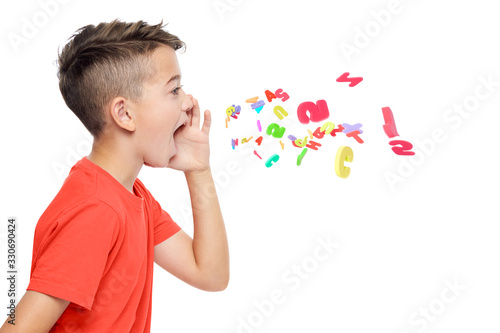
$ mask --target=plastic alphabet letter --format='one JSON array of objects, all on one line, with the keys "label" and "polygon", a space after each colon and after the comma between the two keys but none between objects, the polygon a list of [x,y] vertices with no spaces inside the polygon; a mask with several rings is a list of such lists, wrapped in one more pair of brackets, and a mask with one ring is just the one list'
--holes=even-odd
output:
[{"label": "plastic alphabet letter", "polygon": [[314,131],[313,136],[319,139],[322,139],[324,137],[325,133],[326,132],[321,131],[321,127],[319,127]]},{"label": "plastic alphabet letter", "polygon": [[226,109],[226,113],[228,116],[232,116],[234,114],[235,110],[236,109],[232,106],[231,106]]},{"label": "plastic alphabet letter", "polygon": [[265,93],[267,98],[269,102],[272,102],[273,99],[277,99],[276,98],[275,94],[268,90],[266,90]]},{"label": "plastic alphabet letter", "polygon": [[347,146],[341,146],[338,150],[336,155],[335,164],[335,171],[337,175],[338,176],[342,178],[347,178],[350,174],[350,168],[344,166],[344,162],[352,162],[353,160],[353,152],[351,148]]},{"label": "plastic alphabet letter", "polygon": [[312,116],[313,113],[318,111],[318,107],[312,102],[304,102],[299,105],[297,110],[297,114],[299,121],[303,124],[308,124],[310,120],[306,113],[308,110],[311,116]]},{"label": "plastic alphabet letter", "polygon": [[275,106],[273,110],[277,117],[281,120],[285,117],[289,115],[288,114],[284,109],[284,108],[278,105],[276,106]]},{"label": "plastic alphabet letter", "polygon": [[267,160],[265,164],[268,168],[270,167],[279,160],[279,155],[275,154],[273,155]]},{"label": "plastic alphabet letter", "polygon": [[335,137],[337,132],[343,133],[341,132],[345,129],[344,128],[342,125],[338,125],[338,128],[333,130],[330,134],[331,134],[332,137]]},{"label": "plastic alphabet letter", "polygon": [[362,77],[347,77],[351,74],[349,72],[345,72],[335,81],[340,82],[350,82],[349,87],[353,87],[360,83],[363,79]]},{"label": "plastic alphabet letter", "polygon": [[307,148],[303,148],[302,152],[301,153],[297,158],[297,166],[300,166],[301,162],[307,151]]},{"label": "plastic alphabet letter", "polygon": [[258,96],[255,96],[255,97],[247,99],[246,102],[247,103],[256,103],[258,100]]},{"label": "plastic alphabet letter", "polygon": [[322,132],[326,132],[323,134],[329,134],[334,130],[335,126],[332,122],[327,122],[321,126],[320,131]]},{"label": "plastic alphabet letter", "polygon": [[343,133],[349,133],[358,130],[360,134],[364,132],[360,129],[362,126],[363,125],[359,123],[352,125],[351,125],[347,123],[343,123],[342,125],[344,128]]},{"label": "plastic alphabet letter", "polygon": [[257,109],[257,108],[262,106],[262,108],[265,104],[266,103],[262,100],[260,100],[256,102],[252,104],[251,103],[251,108],[253,109]]},{"label": "plastic alphabet letter", "polygon": [[305,146],[314,150],[318,150],[317,146],[318,147],[322,145],[321,144],[317,142],[310,140],[308,144]]},{"label": "plastic alphabet letter", "polygon": [[263,138],[261,135],[259,138],[254,141],[257,142],[259,146],[261,145]]},{"label": "plastic alphabet letter", "polygon": [[276,138],[282,138],[286,130],[286,128],[285,127],[281,127],[277,124],[275,123],[271,123],[267,128],[266,133],[269,135],[271,135]]},{"label": "plastic alphabet letter", "polygon": [[[329,116],[329,110],[327,104],[325,100],[318,100],[315,105],[313,102],[304,102],[299,105],[297,110],[297,114],[299,121],[303,124],[308,124],[310,121],[315,122],[319,122],[328,118]],[[306,115],[308,111],[310,116]]]},{"label": "plastic alphabet letter", "polygon": [[355,131],[347,133],[346,136],[349,137],[354,137],[357,142],[361,144],[364,142],[364,141],[357,135],[361,133],[360,132],[359,130],[355,130]]},{"label": "plastic alphabet letter", "polygon": [[277,98],[282,98],[282,102],[284,102],[289,99],[289,95],[285,92],[283,92],[283,89],[280,89],[276,90],[275,94]]},{"label": "plastic alphabet letter", "polygon": [[413,146],[410,142],[402,140],[393,140],[388,143],[391,145],[399,145],[402,147],[392,147],[392,150],[398,155],[415,155],[415,152],[411,151],[410,151],[413,147]]},{"label": "plastic alphabet letter", "polygon": [[389,107],[383,107],[382,110],[385,123],[383,126],[383,128],[387,136],[390,138],[397,136],[399,136],[395,123],[392,111]]},{"label": "plastic alphabet letter", "polygon": [[307,135],[303,140],[299,139],[296,139],[294,142],[295,145],[302,148],[302,147],[306,146],[307,142],[308,142],[307,139]]}]

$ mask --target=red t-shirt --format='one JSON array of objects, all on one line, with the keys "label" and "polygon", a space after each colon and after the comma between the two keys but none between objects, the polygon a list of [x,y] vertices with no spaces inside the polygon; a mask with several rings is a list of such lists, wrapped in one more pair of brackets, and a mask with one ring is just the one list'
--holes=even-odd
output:
[{"label": "red t-shirt", "polygon": [[30,283],[26,289],[39,292],[70,301],[69,305],[50,332],[138,332],[150,332],[154,254],[154,246],[167,239],[181,229],[161,207],[139,179],[135,180],[133,187],[135,195],[130,192],[106,171],[84,157],[74,165],[59,192],[41,216],[35,229]]}]

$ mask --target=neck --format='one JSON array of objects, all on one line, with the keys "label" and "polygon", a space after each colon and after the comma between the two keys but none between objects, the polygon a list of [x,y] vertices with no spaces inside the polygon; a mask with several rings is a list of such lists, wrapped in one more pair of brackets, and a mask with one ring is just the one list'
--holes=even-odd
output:
[{"label": "neck", "polygon": [[86,157],[91,161],[106,171],[127,189],[129,192],[133,193],[133,185],[143,165],[143,160],[138,161],[136,157],[131,155],[132,150],[126,148],[127,144],[113,144],[113,142],[104,140],[98,141],[94,140],[92,152]]}]

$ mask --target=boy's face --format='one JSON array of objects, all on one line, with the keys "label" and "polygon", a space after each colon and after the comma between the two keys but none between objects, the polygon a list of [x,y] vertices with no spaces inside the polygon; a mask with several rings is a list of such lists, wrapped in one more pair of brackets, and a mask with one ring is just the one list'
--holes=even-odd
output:
[{"label": "boy's face", "polygon": [[191,100],[180,87],[181,74],[175,50],[168,46],[161,46],[152,54],[152,60],[156,67],[154,75],[150,80],[144,83],[141,100],[137,103],[132,102],[130,105],[134,110],[136,129],[134,133],[136,141],[136,150],[143,159],[145,165],[155,167],[166,167],[171,157],[177,153],[177,147],[174,140],[174,132],[188,121],[187,111],[191,109],[193,105]]}]

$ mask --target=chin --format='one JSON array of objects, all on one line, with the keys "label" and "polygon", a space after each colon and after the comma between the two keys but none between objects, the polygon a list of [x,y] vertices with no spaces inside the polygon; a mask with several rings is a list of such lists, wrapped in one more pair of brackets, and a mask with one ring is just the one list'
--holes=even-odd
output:
[{"label": "chin", "polygon": [[164,161],[144,162],[144,165],[149,167],[156,168],[164,168],[168,166],[170,159],[170,158]]}]

